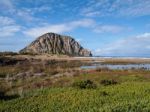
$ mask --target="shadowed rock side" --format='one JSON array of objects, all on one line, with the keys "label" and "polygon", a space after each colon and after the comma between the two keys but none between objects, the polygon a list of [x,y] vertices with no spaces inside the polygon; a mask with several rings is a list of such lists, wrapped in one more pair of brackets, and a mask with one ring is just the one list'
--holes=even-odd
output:
[{"label": "shadowed rock side", "polygon": [[92,56],[91,52],[86,49],[85,49],[77,42],[72,38],[68,36],[65,36],[53,33],[49,33],[45,34],[41,36],[34,41],[28,46],[21,50],[20,53],[35,53],[40,54],[44,53],[53,54],[61,54],[73,56]]}]

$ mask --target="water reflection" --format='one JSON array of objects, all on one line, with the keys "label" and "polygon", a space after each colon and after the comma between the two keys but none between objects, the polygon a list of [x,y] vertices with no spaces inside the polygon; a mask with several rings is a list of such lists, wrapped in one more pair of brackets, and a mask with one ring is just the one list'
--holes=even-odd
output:
[{"label": "water reflection", "polygon": [[150,70],[150,64],[125,64],[127,65],[120,64],[116,65],[110,64],[102,64],[98,63],[100,64],[94,64],[87,66],[82,66],[79,68],[84,69],[91,69],[102,68],[106,68],[114,70],[120,70],[133,69],[141,69]]}]

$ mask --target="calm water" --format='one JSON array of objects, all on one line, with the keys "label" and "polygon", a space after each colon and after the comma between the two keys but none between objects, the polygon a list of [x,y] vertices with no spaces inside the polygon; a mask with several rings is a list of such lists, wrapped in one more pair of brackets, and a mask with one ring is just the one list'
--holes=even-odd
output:
[{"label": "calm water", "polygon": [[117,65],[107,64],[93,64],[89,66],[82,66],[79,68],[84,69],[91,69],[102,68],[106,67],[110,69],[116,70],[116,69],[120,70],[129,69],[143,69],[150,70],[150,64],[129,64],[125,65],[121,64]]}]

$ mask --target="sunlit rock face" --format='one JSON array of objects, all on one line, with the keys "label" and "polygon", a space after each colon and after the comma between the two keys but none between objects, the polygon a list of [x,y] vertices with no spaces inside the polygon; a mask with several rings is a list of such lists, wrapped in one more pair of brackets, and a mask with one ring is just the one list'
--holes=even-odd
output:
[{"label": "sunlit rock face", "polygon": [[86,49],[85,49],[76,41],[71,37],[69,36],[65,36],[54,33],[47,33],[39,37],[28,46],[21,50],[20,49],[20,53],[33,53],[40,54],[44,53],[53,54],[62,54],[72,56],[85,56],[87,57],[92,56],[92,53]]}]

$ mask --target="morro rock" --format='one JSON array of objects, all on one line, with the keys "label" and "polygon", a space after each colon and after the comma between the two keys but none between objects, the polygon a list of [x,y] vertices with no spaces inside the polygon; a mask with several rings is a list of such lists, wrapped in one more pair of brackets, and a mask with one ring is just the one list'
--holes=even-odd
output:
[{"label": "morro rock", "polygon": [[71,37],[69,36],[65,36],[53,33],[47,33],[39,37],[28,46],[21,50],[20,49],[20,53],[32,53],[41,54],[45,53],[52,54],[60,54],[72,56],[92,56],[92,53],[86,49],[85,49],[76,41]]}]

